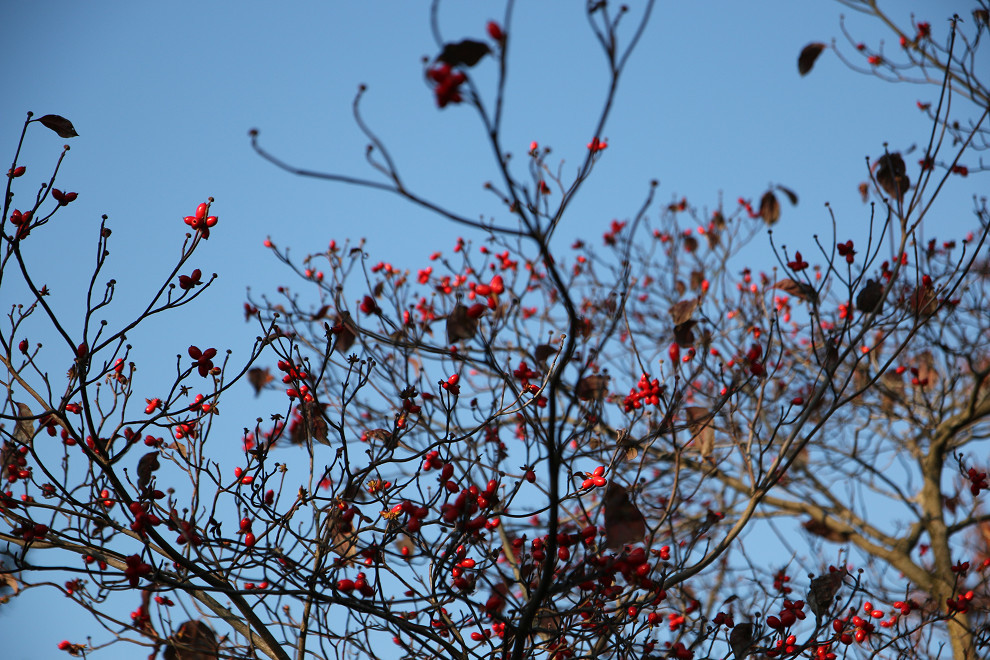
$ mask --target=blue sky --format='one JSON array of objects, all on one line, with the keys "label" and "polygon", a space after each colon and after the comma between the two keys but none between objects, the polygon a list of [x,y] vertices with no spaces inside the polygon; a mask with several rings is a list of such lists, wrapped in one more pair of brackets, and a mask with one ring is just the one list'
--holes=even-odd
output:
[{"label": "blue sky", "polygon": [[[56,187],[81,193],[79,199],[31,242],[44,281],[52,283],[54,301],[69,314],[78,307],[79,276],[91,262],[100,215],[107,213],[113,230],[109,275],[119,280],[119,301],[110,318],[126,318],[169,271],[186,229],[181,219],[212,194],[220,223],[192,266],[221,276],[206,298],[170,320],[156,320],[132,337],[147,383],[174,372],[174,356],[191,344],[228,347],[244,357],[257,331],[240,314],[247,286],[259,294],[294,281],[261,244],[267,236],[299,255],[324,249],[330,240],[367,237],[369,254],[403,268],[421,268],[432,251],[451,248],[462,230],[383,194],[293,177],[256,158],[249,146],[247,129],[258,128],[266,148],[299,166],[373,177],[349,109],[358,83],[368,83],[364,117],[391,149],[410,187],[469,216],[498,212],[480,186],[494,174],[477,120],[466,106],[438,110],[422,77],[422,57],[435,55],[425,2],[86,3],[16,3],[4,10],[5,61],[0,78],[7,93],[0,119],[0,152],[11,157],[25,112],[64,114],[79,130]],[[839,3],[779,1],[751,2],[661,2],[619,89],[616,108],[607,129],[608,149],[561,231],[561,246],[577,235],[596,241],[612,218],[628,218],[641,203],[651,179],[660,180],[659,203],[682,198],[714,209],[721,193],[729,206],[740,196],[757,200],[771,182],[787,185],[802,197],[798,209],[785,207],[774,240],[811,255],[813,233],[832,231],[824,202],[836,211],[840,239],[864,239],[868,214],[855,187],[867,177],[863,158],[925,142],[930,126],[913,104],[936,98],[937,88],[890,84],[851,72],[827,51],[805,79],[797,75],[796,56],[805,43],[839,36]],[[602,58],[578,2],[518,3],[512,33],[505,144],[522,156],[532,139],[549,146],[573,173],[590,139],[607,81]],[[0,615],[0,630],[33,631],[14,643],[13,658],[48,658],[63,637],[79,640],[92,628],[83,616],[53,622],[49,614],[64,610],[39,590]],[[17,190],[24,200],[48,174],[64,140],[35,125],[20,161],[29,167]],[[501,18],[501,4],[450,2],[440,12],[446,38],[482,37],[486,20]],[[937,214],[941,230],[957,236],[972,223],[967,181],[952,179]],[[896,2],[902,23],[913,10],[942,39],[953,10],[968,16],[968,2]],[[234,434],[260,414],[245,387],[243,399],[225,404],[223,421]],[[887,36],[857,16],[850,16],[850,30],[870,46]],[[765,239],[758,239],[750,262],[757,269],[774,267]],[[482,89],[492,80],[493,62],[482,62],[475,72]],[[120,648],[100,657],[128,657],[134,653]]]}]

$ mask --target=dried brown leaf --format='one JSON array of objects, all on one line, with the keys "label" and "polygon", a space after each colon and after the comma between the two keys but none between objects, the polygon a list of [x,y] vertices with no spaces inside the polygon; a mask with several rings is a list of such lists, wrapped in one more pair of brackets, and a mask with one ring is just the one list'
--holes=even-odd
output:
[{"label": "dried brown leaf", "polygon": [[815,288],[808,283],[796,281],[790,278],[785,278],[778,281],[774,284],[774,288],[781,290],[790,295],[801,300],[816,303],[818,300],[818,294]]},{"label": "dried brown leaf", "polygon": [[804,47],[799,55],[798,62],[798,68],[800,75],[804,76],[812,70],[815,62],[826,46],[824,43],[816,42],[812,42]]},{"label": "dried brown leaf", "polygon": [[33,439],[35,431],[33,419],[34,415],[28,406],[23,403],[15,402],[18,418],[16,422],[13,437],[18,442],[24,445],[30,444]]},{"label": "dried brown leaf", "polygon": [[729,644],[735,660],[742,660],[747,656],[754,645],[755,641],[755,628],[753,624],[749,622],[735,624],[729,635]]},{"label": "dried brown leaf", "polygon": [[684,410],[692,436],[694,446],[704,458],[710,457],[714,449],[714,438],[713,415],[708,408],[696,406],[686,406]]},{"label": "dried brown leaf", "polygon": [[775,188],[781,192],[788,198],[789,202],[792,206],[798,206],[799,200],[797,194],[790,189],[784,186],[778,184]]},{"label": "dried brown leaf", "polygon": [[254,367],[248,370],[247,377],[248,381],[254,389],[256,396],[259,395],[262,390],[266,385],[274,380],[274,376],[270,372],[269,368]]},{"label": "dried brown leaf", "polygon": [[445,44],[442,51],[436,59],[453,67],[460,66],[464,66],[471,67],[475,65],[487,54],[491,52],[490,47],[483,42],[467,39],[459,42]]},{"label": "dried brown leaf", "polygon": [[674,327],[674,333],[675,341],[681,348],[688,348],[694,345],[695,341],[695,336],[693,330],[698,322],[693,320],[689,320]]},{"label": "dried brown leaf", "polygon": [[834,599],[843,581],[842,572],[835,571],[812,579],[806,599],[807,604],[819,620],[825,616],[831,608]]},{"label": "dried brown leaf", "polygon": [[219,658],[220,648],[215,632],[206,624],[197,620],[190,620],[183,623],[175,634],[169,639],[168,644],[163,654],[164,660],[215,660]]},{"label": "dried brown leaf", "polygon": [[607,375],[597,374],[593,374],[582,378],[578,383],[576,389],[576,394],[579,399],[587,401],[592,400],[600,400],[604,397],[609,379]]},{"label": "dried brown leaf", "polygon": [[354,344],[357,336],[349,313],[345,313],[334,318],[333,332],[336,338],[333,350],[338,353],[346,353]]},{"label": "dried brown leaf", "polygon": [[886,193],[900,202],[910,187],[910,180],[906,173],[906,166],[900,153],[894,152],[882,156],[877,160],[876,181]]},{"label": "dried brown leaf", "polygon": [[606,545],[609,549],[618,550],[628,544],[636,543],[644,539],[646,535],[646,521],[643,515],[631,500],[625,487],[610,481],[606,489],[604,500],[604,510]]},{"label": "dried brown leaf", "polygon": [[473,338],[477,332],[479,319],[468,316],[468,309],[464,304],[457,303],[454,308],[448,316],[446,322],[446,330],[448,343],[452,344],[462,340],[468,340]]},{"label": "dried brown leaf", "polygon": [[538,362],[545,366],[549,357],[555,353],[555,350],[553,346],[546,344],[542,344],[535,347],[534,352],[535,357]]},{"label": "dried brown leaf", "polygon": [[855,305],[857,310],[864,313],[871,313],[875,311],[879,314],[882,309],[881,301],[882,301],[883,286],[875,280],[869,279],[856,297]]},{"label": "dried brown leaf", "polygon": [[154,472],[161,467],[158,459],[159,453],[157,450],[146,454],[139,460],[137,468],[138,484],[142,489],[149,486]]},{"label": "dried brown leaf", "polygon": [[810,519],[802,523],[802,527],[809,533],[835,543],[846,543],[852,535],[848,532],[839,530],[831,526],[824,520]]},{"label": "dried brown leaf", "polygon": [[779,220],[780,214],[780,205],[776,196],[772,191],[768,191],[762,197],[760,201],[760,206],[759,213],[764,222],[769,225],[773,225]]},{"label": "dried brown leaf", "polygon": [[868,201],[869,197],[869,186],[867,182],[862,182],[858,185],[858,189],[861,199],[864,204]]},{"label": "dried brown leaf", "polygon": [[691,319],[692,314],[698,305],[698,298],[693,298],[686,300],[682,300],[674,304],[670,307],[669,312],[675,325],[679,325]]},{"label": "dried brown leaf", "polygon": [[70,138],[78,136],[78,134],[69,120],[59,115],[50,114],[40,117],[37,121],[54,132],[60,137],[65,138]]}]

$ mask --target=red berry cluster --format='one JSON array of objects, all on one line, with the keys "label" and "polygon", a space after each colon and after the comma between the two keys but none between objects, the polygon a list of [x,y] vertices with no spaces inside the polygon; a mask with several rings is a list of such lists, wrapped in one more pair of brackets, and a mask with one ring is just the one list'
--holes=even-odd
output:
[{"label": "red berry cluster", "polygon": [[631,388],[629,395],[623,401],[624,409],[627,413],[641,408],[645,405],[660,406],[660,396],[664,390],[657,379],[650,380],[648,374],[643,373],[635,388]]},{"label": "red berry cluster", "polygon": [[209,208],[209,203],[200,203],[197,208],[194,216],[185,216],[184,222],[194,230],[206,241],[210,235],[210,229],[216,225],[218,220],[216,216],[208,216]]}]

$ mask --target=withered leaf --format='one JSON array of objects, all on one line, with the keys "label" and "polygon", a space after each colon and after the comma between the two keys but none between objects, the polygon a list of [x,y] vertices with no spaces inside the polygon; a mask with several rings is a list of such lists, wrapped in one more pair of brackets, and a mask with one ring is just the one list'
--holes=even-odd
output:
[{"label": "withered leaf", "polygon": [[693,236],[688,236],[683,238],[683,246],[685,250],[689,253],[693,253],[697,251],[699,245],[697,239]]},{"label": "withered leaf", "polygon": [[248,381],[253,388],[257,396],[267,384],[274,380],[274,376],[270,372],[269,368],[254,367],[248,370],[247,377]]},{"label": "withered leaf", "polygon": [[453,67],[460,66],[464,66],[471,67],[475,65],[487,54],[491,52],[490,47],[483,42],[467,39],[459,42],[445,44],[442,51],[436,59]]},{"label": "withered leaf", "polygon": [[69,120],[59,115],[50,114],[40,117],[37,121],[54,132],[60,137],[65,138],[70,138],[78,136],[78,134]]},{"label": "withered leaf", "polygon": [[537,361],[544,365],[546,365],[548,358],[555,353],[555,348],[547,344],[542,344],[535,347],[534,351],[534,355]]},{"label": "withered leaf", "polygon": [[20,590],[20,586],[17,580],[12,573],[7,571],[2,563],[0,563],[0,588],[5,586],[10,588],[16,596]]},{"label": "withered leaf", "polygon": [[185,444],[175,441],[168,445],[167,448],[178,452],[183,460],[187,459],[189,454],[189,448]]},{"label": "withered leaf", "polygon": [[790,189],[784,186],[778,184],[775,188],[780,191],[787,197],[789,201],[792,206],[797,206],[799,199],[796,193]]},{"label": "withered leaf", "polygon": [[675,341],[681,348],[688,348],[694,345],[695,341],[695,336],[693,330],[698,322],[693,320],[689,320],[674,327],[674,335]]},{"label": "withered leaf", "polygon": [[357,534],[350,522],[346,522],[341,519],[339,510],[333,509],[327,522],[331,538],[332,545],[331,550],[341,558],[345,564],[351,563],[358,554],[357,541]]},{"label": "withered leaf", "polygon": [[802,523],[802,527],[809,533],[835,543],[843,543],[848,541],[852,537],[850,533],[835,528],[829,525],[826,521],[821,520],[810,519]]},{"label": "withered leaf", "polygon": [[[695,291],[699,291],[703,288],[705,280],[705,272],[698,270],[693,270],[690,275],[690,288]],[[705,235],[709,237],[709,247],[714,247],[718,244],[717,235],[713,232],[709,232]]]},{"label": "withered leaf", "polygon": [[841,572],[835,571],[812,579],[806,599],[807,604],[819,620],[825,616],[831,608],[834,599],[843,581]]},{"label": "withered leaf", "polygon": [[327,317],[328,313],[330,309],[330,305],[322,305],[312,316],[312,320],[316,321],[321,319]]},{"label": "withered leaf", "polygon": [[912,293],[909,300],[909,308],[918,320],[922,320],[933,316],[937,313],[939,302],[936,294],[933,288],[929,286],[919,285]]},{"label": "withered leaf", "polygon": [[696,406],[688,406],[684,409],[692,436],[694,446],[705,459],[711,456],[714,448],[714,431],[712,415],[708,408]]},{"label": "withered leaf", "polygon": [[159,453],[157,450],[146,454],[140,458],[137,467],[138,483],[139,487],[144,488],[149,486],[152,478],[153,472],[160,468],[160,464],[158,459]]},{"label": "withered leaf", "polygon": [[753,624],[749,622],[735,624],[729,635],[729,644],[735,660],[743,660],[749,653],[755,642],[755,629]]},{"label": "withered leaf", "polygon": [[18,417],[13,434],[13,439],[25,445],[30,444],[34,436],[35,430],[33,420],[34,415],[28,406],[23,403],[15,402]]},{"label": "withered leaf", "polygon": [[323,417],[323,406],[315,400],[301,403],[296,407],[302,422],[290,426],[290,441],[295,444],[303,444],[310,438],[314,439],[322,444],[329,445],[327,424]]},{"label": "withered leaf", "polygon": [[345,313],[335,317],[332,331],[336,339],[333,350],[338,353],[345,353],[354,345],[356,338],[356,334],[349,313]]},{"label": "withered leaf", "polygon": [[762,197],[760,201],[760,207],[759,212],[762,219],[769,225],[773,225],[779,220],[780,214],[780,205],[777,198],[772,191],[767,191]]},{"label": "withered leaf", "polygon": [[912,367],[917,369],[917,377],[919,381],[926,381],[930,384],[936,383],[940,378],[939,373],[937,370],[934,356],[931,351],[926,350],[918,354],[913,361]]},{"label": "withered leaf", "polygon": [[388,449],[395,449],[398,443],[396,436],[390,430],[383,428],[370,429],[372,430],[365,431],[364,436],[370,439],[376,440],[384,445]]},{"label": "withered leaf", "polygon": [[220,648],[214,631],[206,624],[197,620],[190,620],[183,623],[175,634],[169,638],[168,644],[163,654],[164,660],[215,660],[219,659]]},{"label": "withered leaf", "polygon": [[609,376],[598,374],[583,377],[578,383],[576,389],[576,394],[579,399],[587,401],[592,400],[601,400],[605,394]]},{"label": "withered leaf", "polygon": [[812,70],[815,62],[826,46],[824,43],[816,42],[812,42],[804,47],[799,55],[798,62],[798,68],[800,75],[804,76]]},{"label": "withered leaf", "polygon": [[538,634],[545,639],[550,639],[556,637],[559,633],[561,628],[562,618],[560,614],[554,609],[547,607],[543,607],[538,610],[535,621]]},{"label": "withered leaf", "polygon": [[585,339],[590,338],[594,329],[592,322],[588,318],[580,317],[575,324],[575,330],[578,335]]},{"label": "withered leaf", "polygon": [[669,312],[675,325],[679,325],[691,319],[693,312],[698,307],[698,298],[693,298],[686,300],[682,300],[674,304],[670,307]]},{"label": "withered leaf", "polygon": [[865,182],[861,182],[858,186],[858,190],[861,197],[862,202],[865,203],[869,200],[869,185]]},{"label": "withered leaf", "polygon": [[4,439],[3,442],[2,447],[0,447],[0,474],[7,475],[8,473],[7,467],[10,465],[17,465],[17,459],[19,455],[18,449],[16,444],[10,440]]},{"label": "withered leaf", "polygon": [[900,202],[910,187],[910,180],[906,173],[906,166],[899,152],[882,155],[877,162],[876,180],[886,193]]},{"label": "withered leaf", "polygon": [[801,300],[816,303],[818,300],[818,294],[815,288],[811,284],[803,282],[799,282],[789,278],[785,278],[776,282],[773,288],[781,290],[790,295]]},{"label": "withered leaf", "polygon": [[472,318],[468,313],[468,307],[458,302],[446,319],[446,328],[448,343],[452,344],[462,340],[468,340],[473,338],[477,332],[478,324],[478,318]]},{"label": "withered leaf", "polygon": [[631,500],[625,487],[610,481],[606,489],[604,504],[606,546],[610,549],[617,550],[628,544],[636,543],[644,539],[646,535],[646,521],[643,515]]},{"label": "withered leaf", "polygon": [[864,313],[880,312],[882,308],[881,301],[882,300],[883,286],[877,281],[869,278],[866,283],[857,296],[855,301],[856,309]]}]

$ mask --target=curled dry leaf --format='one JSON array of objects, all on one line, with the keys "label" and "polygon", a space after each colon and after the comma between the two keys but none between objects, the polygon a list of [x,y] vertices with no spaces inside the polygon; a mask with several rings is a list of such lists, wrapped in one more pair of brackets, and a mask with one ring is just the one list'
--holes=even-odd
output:
[{"label": "curled dry leaf", "polygon": [[831,527],[825,520],[810,519],[802,523],[802,527],[809,533],[835,543],[845,543],[851,538],[851,533]]},{"label": "curled dry leaf", "polygon": [[142,489],[149,486],[154,472],[161,467],[158,459],[159,455],[159,451],[154,451],[146,454],[139,460],[137,468],[138,484]]},{"label": "curled dry leaf", "polygon": [[694,345],[696,339],[693,330],[698,322],[693,320],[689,320],[674,327],[674,335],[675,341],[681,348],[688,348]]},{"label": "curled dry leaf", "polygon": [[274,380],[274,376],[270,372],[269,368],[254,367],[248,370],[247,377],[248,381],[254,389],[256,396],[259,395],[263,388]]},{"label": "curled dry leaf", "polygon": [[628,544],[636,543],[644,539],[646,535],[646,521],[643,515],[631,500],[625,487],[610,481],[606,489],[604,504],[606,546],[610,549],[617,550]]},{"label": "curled dry leaf", "polygon": [[1,561],[0,564],[0,588],[7,587],[11,589],[15,595],[19,593],[20,589],[20,585],[12,573],[7,570]]},{"label": "curled dry leaf", "polygon": [[798,68],[800,75],[804,76],[811,71],[817,59],[823,51],[826,45],[819,42],[812,42],[805,46],[799,55],[798,62]]},{"label": "curled dry leaf", "polygon": [[78,134],[69,120],[59,115],[50,114],[40,117],[37,121],[54,132],[60,137],[65,138],[70,138],[78,136]]},{"label": "curled dry leaf", "polygon": [[864,313],[871,313],[875,311],[879,314],[882,309],[882,302],[883,286],[875,280],[869,279],[861,290],[857,296],[855,301],[856,309]]},{"label": "curled dry leaf", "polygon": [[332,551],[339,556],[345,565],[353,562],[359,551],[357,547],[357,534],[353,528],[352,523],[343,521],[339,510],[335,506],[330,513],[327,522]]},{"label": "curled dry leaf", "polygon": [[301,417],[301,423],[292,425],[290,429],[290,441],[294,444],[303,444],[311,438],[325,445],[329,445],[327,424],[323,417],[323,406],[315,401],[301,402],[297,407],[297,411]]},{"label": "curled dry leaf", "polygon": [[712,424],[713,416],[708,408],[696,406],[687,406],[684,410],[692,436],[693,445],[705,459],[712,455],[714,447],[714,428]]},{"label": "curled dry leaf", "polygon": [[672,305],[669,310],[671,316],[675,325],[679,325],[691,319],[693,312],[698,307],[698,298],[693,298],[686,300],[682,300]]},{"label": "curled dry leaf", "polygon": [[881,156],[877,162],[876,181],[886,193],[900,202],[910,187],[910,180],[906,173],[906,166],[900,153],[895,152]]},{"label": "curled dry leaf", "polygon": [[446,322],[446,330],[448,343],[452,344],[462,340],[468,340],[474,337],[478,328],[478,317],[471,317],[468,313],[468,309],[464,304],[457,303],[454,308],[448,316]]},{"label": "curled dry leaf", "polygon": [[766,224],[771,225],[775,224],[779,220],[780,214],[780,206],[779,201],[772,191],[768,191],[761,197],[760,204],[759,214]]},{"label": "curled dry leaf", "polygon": [[804,301],[810,302],[815,305],[818,301],[818,294],[815,288],[811,284],[803,282],[799,282],[789,278],[785,278],[776,282],[773,288],[781,290],[789,295]]},{"label": "curled dry leaf", "polygon": [[926,350],[918,354],[914,359],[911,366],[917,370],[917,377],[919,381],[927,381],[930,385],[938,382],[940,378],[936,365],[934,356],[931,352]]},{"label": "curled dry leaf", "polygon": [[869,186],[866,182],[862,182],[858,185],[858,189],[861,199],[864,204],[868,201],[869,197]]},{"label": "curled dry leaf", "polygon": [[332,331],[336,338],[333,351],[337,353],[345,353],[354,345],[356,338],[356,333],[349,313],[346,312],[335,317]]},{"label": "curled dry leaf", "polygon": [[601,400],[605,394],[609,377],[606,375],[596,374],[582,378],[578,383],[576,389],[576,394],[579,399],[587,401],[592,400]]},{"label": "curled dry leaf", "polygon": [[939,301],[935,291],[931,286],[920,285],[911,293],[908,303],[909,308],[918,320],[923,320],[933,316],[938,312],[939,306]]},{"label": "curled dry leaf", "polygon": [[778,184],[775,188],[781,192],[788,198],[789,202],[792,206],[798,206],[799,199],[796,193],[790,189],[784,186]]},{"label": "curled dry leaf", "polygon": [[735,625],[729,635],[729,644],[734,656],[735,660],[743,660],[749,653],[755,642],[755,628],[753,623],[747,622],[743,622]]},{"label": "curled dry leaf", "polygon": [[34,415],[28,406],[24,403],[14,402],[17,409],[17,419],[13,435],[14,440],[25,445],[30,444],[33,439],[35,431],[33,420]]},{"label": "curled dry leaf", "polygon": [[436,59],[453,67],[460,66],[464,66],[471,67],[477,64],[483,57],[491,52],[490,47],[483,42],[468,39],[455,43],[449,43],[445,44],[442,51]]},{"label": "curled dry leaf", "polygon": [[220,649],[215,632],[206,623],[196,620],[190,620],[183,623],[175,634],[169,638],[168,645],[163,654],[164,660],[215,660],[219,658]]},{"label": "curled dry leaf", "polygon": [[842,584],[842,572],[835,571],[812,579],[806,601],[813,613],[820,620],[828,613],[831,608],[833,600]]},{"label": "curled dry leaf", "polygon": [[552,346],[547,344],[542,344],[535,347],[534,352],[534,356],[539,363],[544,366],[546,365],[548,359],[554,354],[556,349]]}]

